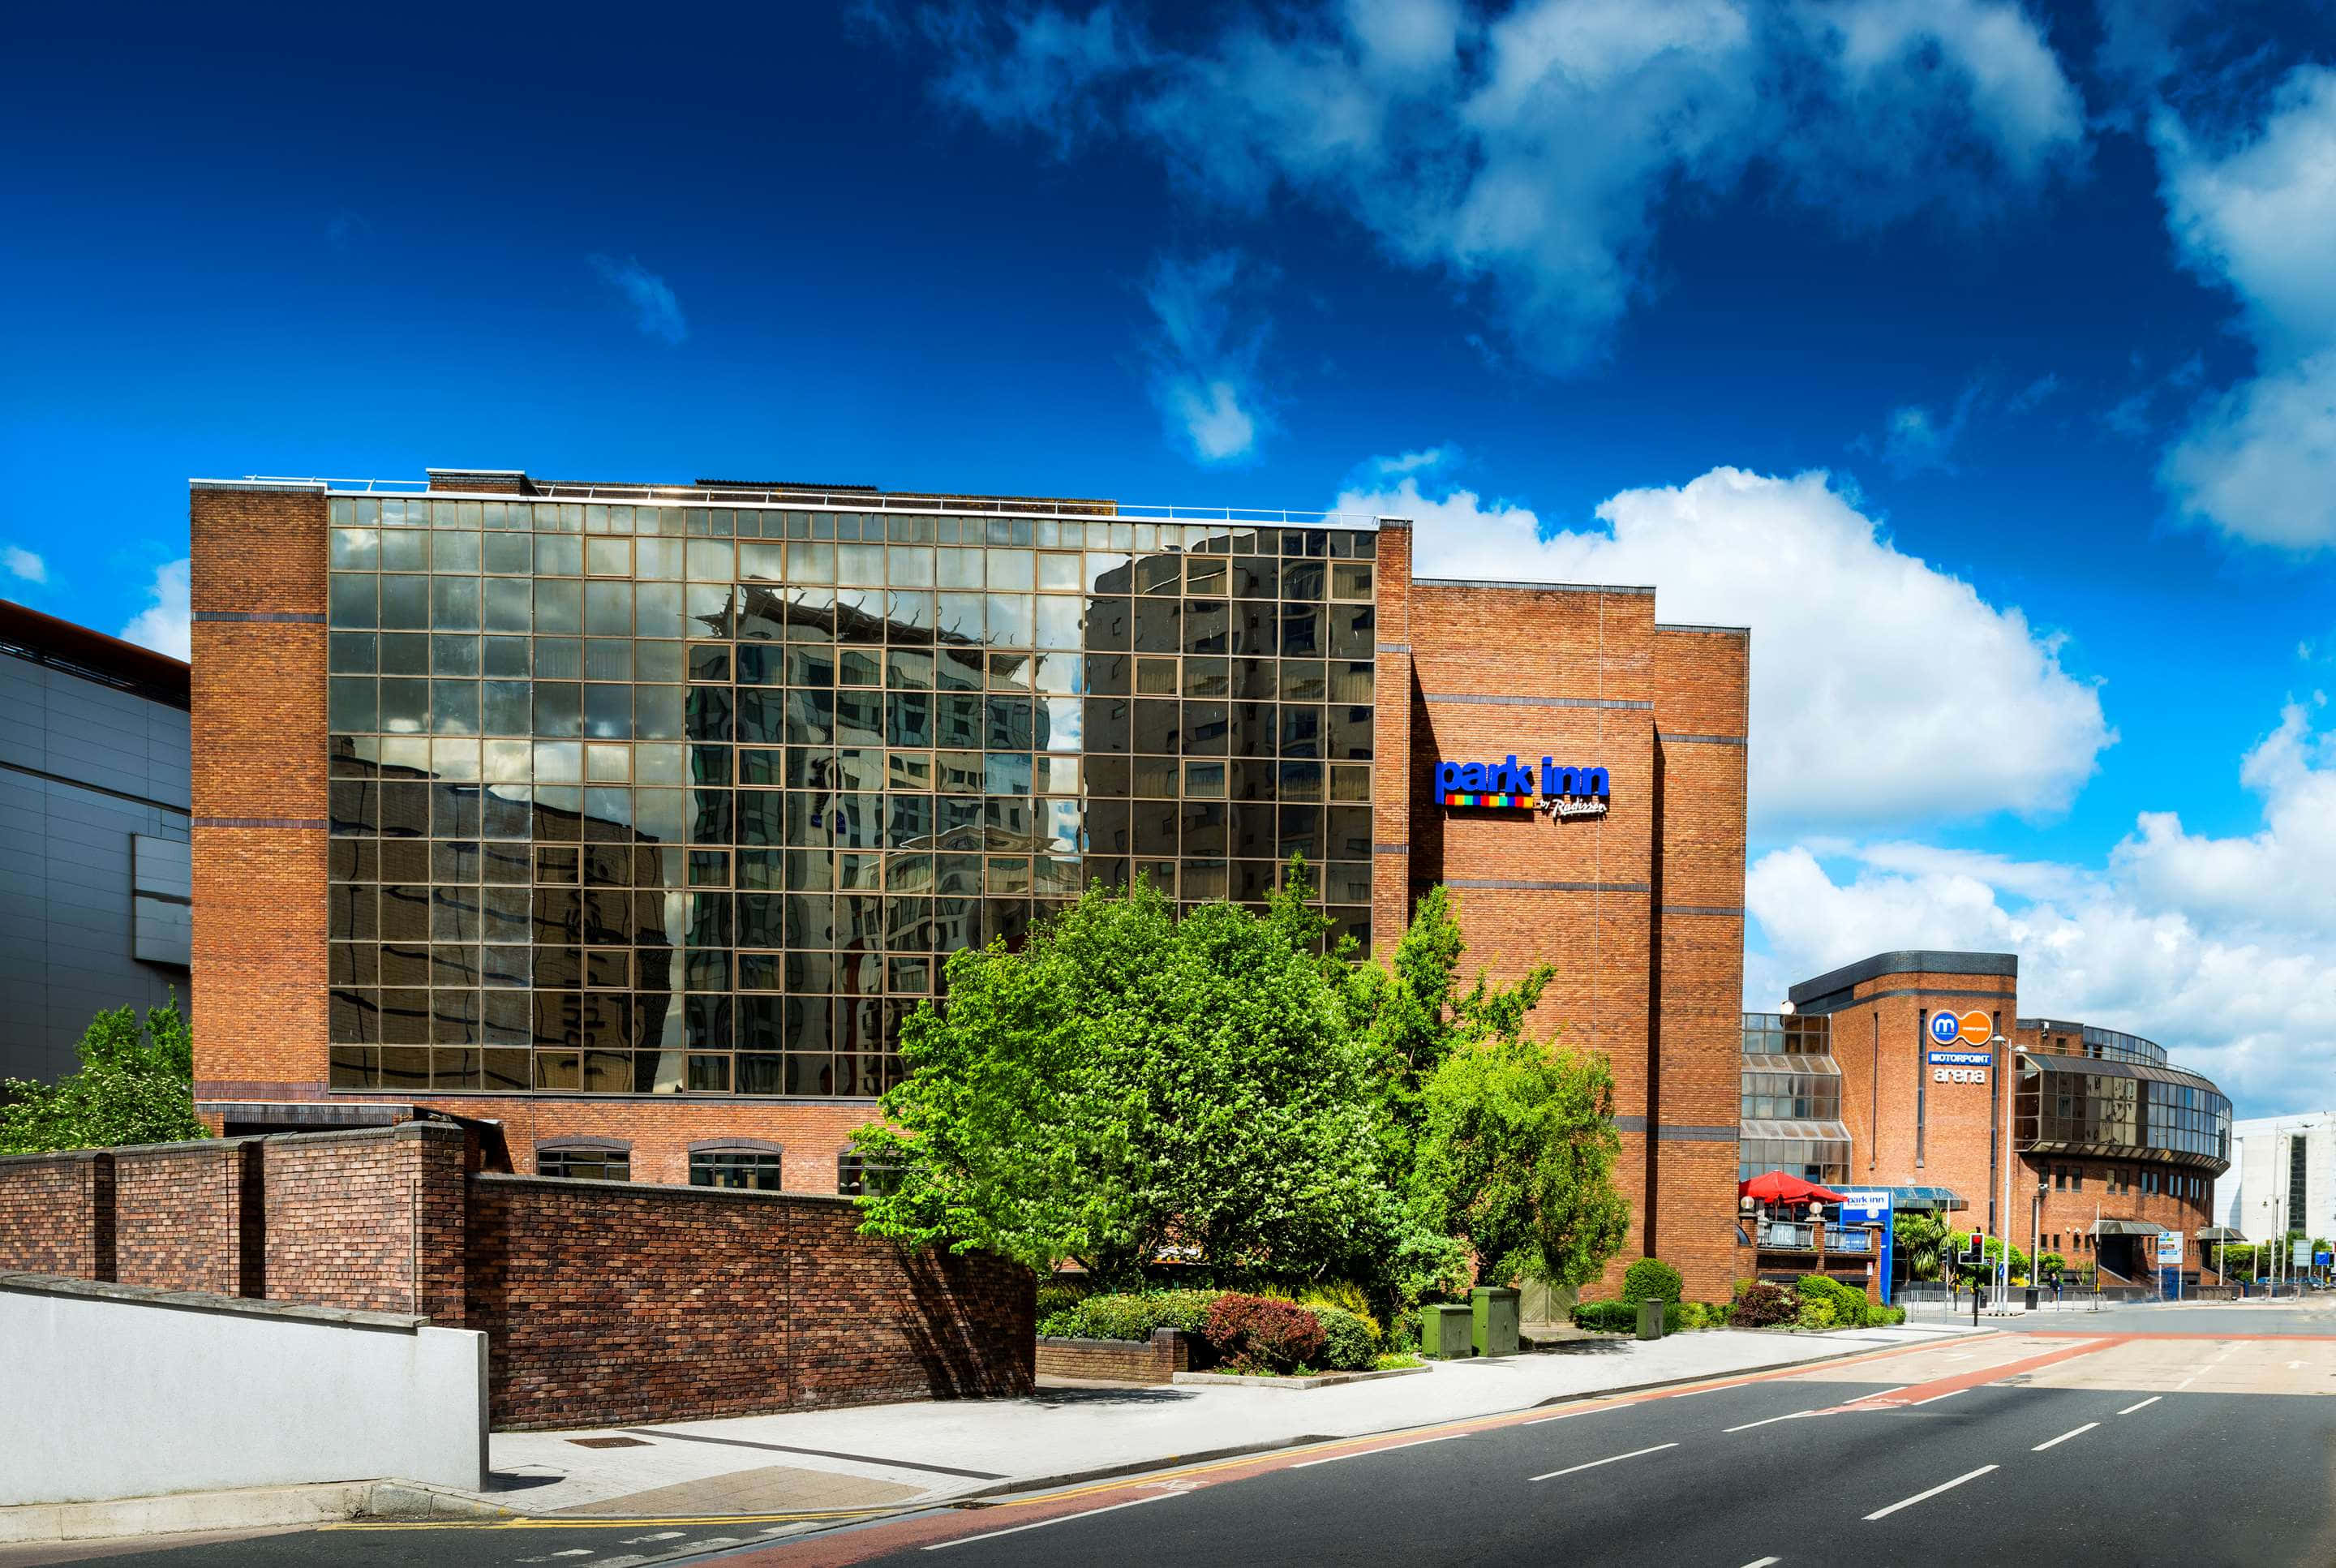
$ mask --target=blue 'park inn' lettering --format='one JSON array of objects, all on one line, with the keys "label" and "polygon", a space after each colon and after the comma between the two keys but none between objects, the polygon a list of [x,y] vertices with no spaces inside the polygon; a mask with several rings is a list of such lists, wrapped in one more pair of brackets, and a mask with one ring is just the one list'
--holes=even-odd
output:
[{"label": "blue 'park inn' lettering", "polygon": [[1558,766],[1550,756],[1542,758],[1538,769],[1512,755],[1502,764],[1442,762],[1435,766],[1435,785],[1438,797],[1456,794],[1538,794],[1545,800],[1611,796],[1611,777],[1606,767]]}]

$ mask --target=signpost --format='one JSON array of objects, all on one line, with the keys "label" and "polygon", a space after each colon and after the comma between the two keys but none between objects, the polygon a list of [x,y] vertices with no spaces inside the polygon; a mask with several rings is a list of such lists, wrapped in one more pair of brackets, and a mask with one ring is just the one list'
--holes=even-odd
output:
[{"label": "signpost", "polygon": [[2160,1232],[2156,1239],[2156,1262],[2161,1276],[2161,1289],[2168,1297],[2180,1300],[2181,1271],[2184,1251],[2184,1233],[2177,1231]]},{"label": "signpost", "polygon": [[1893,1193],[1888,1189],[1846,1190],[1842,1191],[1841,1221],[1843,1227],[1874,1224],[1882,1227],[1878,1265],[1879,1295],[1882,1304],[1890,1304],[1893,1297],[1893,1271],[1894,1261],[1893,1215]]}]

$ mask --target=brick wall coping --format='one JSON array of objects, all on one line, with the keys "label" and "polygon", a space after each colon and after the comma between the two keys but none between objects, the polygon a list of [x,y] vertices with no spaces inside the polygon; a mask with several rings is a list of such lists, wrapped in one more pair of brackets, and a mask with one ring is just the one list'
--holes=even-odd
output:
[{"label": "brick wall coping", "polygon": [[0,1271],[0,1291],[122,1301],[148,1306],[214,1314],[325,1323],[384,1331],[410,1333],[433,1323],[430,1318],[173,1290],[15,1271]]},{"label": "brick wall coping", "polygon": [[463,1129],[455,1124],[416,1120],[384,1126],[329,1130],[309,1133],[266,1135],[266,1140],[271,1144],[307,1145],[335,1141],[430,1139],[460,1143],[465,1136]]},{"label": "brick wall coping", "polygon": [[64,1161],[82,1163],[92,1162],[102,1156],[109,1156],[116,1151],[106,1149],[76,1149],[46,1153],[0,1155],[0,1166]]},{"label": "brick wall coping", "polygon": [[1161,1342],[1161,1336],[1168,1336],[1167,1342],[1173,1344],[1178,1338],[1193,1339],[1179,1329],[1163,1327],[1153,1329],[1148,1339],[1107,1339],[1037,1335],[1035,1341],[1041,1346],[1072,1349],[1134,1349]]},{"label": "brick wall coping", "polygon": [[218,1137],[153,1144],[116,1146],[102,1152],[111,1153],[117,1160],[167,1156],[192,1151],[230,1149],[245,1144],[263,1141],[264,1135],[239,1135],[230,1137]]},{"label": "brick wall coping", "polygon": [[472,1182],[532,1186],[560,1190],[579,1189],[657,1197],[680,1197],[714,1201],[794,1202],[823,1205],[856,1206],[856,1200],[849,1196],[795,1192],[589,1179],[482,1172],[472,1175]]},{"label": "brick wall coping", "polygon": [[1415,587],[1436,588],[1514,589],[1545,592],[1638,596],[1654,596],[1657,590],[1653,586],[1591,584],[1528,580],[1447,579],[1414,576],[1412,582]]}]

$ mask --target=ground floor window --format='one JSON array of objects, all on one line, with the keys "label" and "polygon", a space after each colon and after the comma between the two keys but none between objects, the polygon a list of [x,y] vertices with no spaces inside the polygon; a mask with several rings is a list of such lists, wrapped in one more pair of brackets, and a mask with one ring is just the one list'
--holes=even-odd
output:
[{"label": "ground floor window", "polygon": [[549,1177],[625,1182],[630,1180],[629,1150],[589,1146],[556,1146],[538,1149],[536,1156],[537,1174]]},{"label": "ground floor window", "polygon": [[837,1191],[840,1195],[857,1196],[866,1193],[880,1193],[888,1190],[894,1167],[863,1160],[861,1156],[850,1153],[839,1154],[837,1164]]},{"label": "ground floor window", "polygon": [[782,1190],[782,1154],[773,1150],[694,1150],[689,1156],[689,1182],[691,1185],[771,1191]]}]

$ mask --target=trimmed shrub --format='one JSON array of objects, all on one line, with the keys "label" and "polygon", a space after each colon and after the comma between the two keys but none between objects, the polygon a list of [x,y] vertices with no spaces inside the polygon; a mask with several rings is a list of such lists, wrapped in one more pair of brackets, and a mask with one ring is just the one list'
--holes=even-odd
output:
[{"label": "trimmed shrub", "polygon": [[[1863,1291],[1827,1276],[1812,1274],[1804,1276],[1796,1281],[1796,1293],[1803,1308],[1813,1302],[1824,1302],[1830,1310],[1830,1321],[1826,1326],[1856,1327],[1878,1320],[1869,1319],[1870,1307]],[[1803,1327],[1813,1326],[1805,1321]]]},{"label": "trimmed shrub", "polygon": [[1320,1364],[1331,1370],[1368,1370],[1379,1353],[1376,1326],[1354,1312],[1335,1305],[1309,1304],[1304,1309],[1314,1315],[1323,1332],[1324,1344]]},{"label": "trimmed shrub", "polygon": [[1794,1321],[1800,1304],[1795,1294],[1767,1281],[1752,1281],[1737,1297],[1728,1320],[1732,1326],[1742,1328],[1772,1327]]},{"label": "trimmed shrub", "polygon": [[1621,1301],[1634,1307],[1644,1300],[1679,1301],[1682,1290],[1682,1277],[1678,1270],[1654,1258],[1642,1258],[1628,1266],[1621,1287]]},{"label": "trimmed shrub", "polygon": [[1700,1330],[1708,1326],[1706,1310],[1702,1304],[1691,1301],[1677,1301],[1665,1304],[1665,1330],[1666,1334]]},{"label": "trimmed shrub", "polygon": [[1155,1329],[1166,1327],[1198,1335],[1210,1308],[1222,1293],[1211,1290],[1166,1290],[1090,1296],[1041,1318],[1037,1331],[1046,1336],[1134,1340],[1146,1340]]},{"label": "trimmed shrub", "polygon": [[1313,1311],[1288,1301],[1229,1292],[1219,1296],[1207,1310],[1201,1333],[1228,1369],[1234,1371],[1280,1373],[1319,1363],[1325,1349],[1325,1333]]},{"label": "trimmed shrub", "polygon": [[1802,1329],[1827,1329],[1838,1326],[1833,1302],[1826,1295],[1806,1295],[1799,1300],[1796,1325]]},{"label": "trimmed shrub", "polygon": [[1572,1318],[1575,1327],[1592,1332],[1634,1332],[1638,1322],[1638,1310],[1635,1305],[1619,1300],[1579,1302],[1572,1310]]}]

